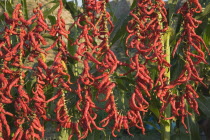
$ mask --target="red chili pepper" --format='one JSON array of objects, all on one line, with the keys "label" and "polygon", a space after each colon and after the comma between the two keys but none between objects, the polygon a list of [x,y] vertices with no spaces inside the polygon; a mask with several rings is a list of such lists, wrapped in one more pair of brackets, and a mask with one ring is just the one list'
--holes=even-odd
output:
[{"label": "red chili pepper", "polygon": [[8,83],[7,79],[4,77],[4,74],[0,74],[0,83],[1,87],[0,90],[3,90],[7,87]]}]

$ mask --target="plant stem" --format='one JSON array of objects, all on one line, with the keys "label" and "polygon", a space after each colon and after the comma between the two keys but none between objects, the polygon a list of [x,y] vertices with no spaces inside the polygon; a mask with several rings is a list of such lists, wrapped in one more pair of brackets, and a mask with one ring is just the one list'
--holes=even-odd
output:
[{"label": "plant stem", "polygon": [[[164,120],[168,123],[162,123],[162,131],[161,136],[162,134],[161,139],[164,140],[170,140],[170,120]],[[170,30],[168,30],[167,33],[165,45],[165,52],[167,56],[166,55],[166,60],[170,65],[170,47],[169,43],[170,37]],[[166,118],[170,117],[171,113],[171,108],[170,103],[165,110],[164,115],[165,119]],[[169,67],[166,73],[166,77],[168,78],[168,85],[170,81],[170,69]]]}]

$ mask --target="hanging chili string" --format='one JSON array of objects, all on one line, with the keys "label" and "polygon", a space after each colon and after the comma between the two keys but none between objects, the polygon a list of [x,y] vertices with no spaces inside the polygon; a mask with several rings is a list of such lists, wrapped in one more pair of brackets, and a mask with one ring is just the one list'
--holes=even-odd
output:
[{"label": "hanging chili string", "polygon": [[[170,64],[167,63],[165,59],[166,55],[163,49],[162,39],[162,35],[167,29],[167,24],[165,4],[163,1],[157,1],[153,2],[153,1],[138,0],[137,5],[130,13],[133,19],[129,21],[126,27],[127,31],[129,34],[126,39],[127,49],[126,53],[130,58],[130,63],[126,64],[131,70],[127,73],[122,75],[126,75],[132,72],[135,72],[135,79],[136,83],[134,91],[132,94],[129,104],[130,106],[130,110],[127,115],[130,122],[130,126],[135,126],[140,129],[142,129],[142,133],[144,134],[145,130],[142,119],[146,111],[148,111],[149,103],[148,99],[152,98],[151,97],[152,91],[153,88],[157,95],[160,99],[160,100],[164,101],[163,97],[168,93],[163,91],[167,84],[168,80],[165,74],[167,67],[170,67]],[[157,64],[158,76],[155,82],[150,76],[148,65],[154,65]]]},{"label": "hanging chili string", "polygon": [[[196,100],[199,96],[196,92],[193,86],[193,85],[197,85],[199,83],[203,84],[204,86],[206,85],[202,82],[203,78],[200,77],[198,73],[197,66],[198,65],[203,62],[203,63],[207,63],[205,59],[205,54],[202,50],[202,46],[203,47],[209,52],[209,51],[201,37],[196,34],[195,30],[201,23],[201,21],[197,20],[193,17],[194,13],[198,13],[202,12],[202,8],[199,2],[197,1],[188,1],[183,4],[183,6],[176,12],[181,14],[183,18],[183,29],[181,34],[175,46],[172,54],[175,55],[176,53],[183,52],[183,58],[185,61],[184,67],[179,76],[175,80],[170,83],[170,88],[180,87],[180,86],[184,85],[185,89],[186,90],[179,91],[178,88],[179,94],[177,95],[171,95],[168,99],[165,105],[162,107],[161,112],[165,109],[168,104],[171,104],[172,112],[172,117],[168,118],[169,119],[175,118],[180,119],[183,125],[187,130],[187,126],[185,123],[185,119],[188,115],[192,115],[192,113],[188,111],[188,105],[195,113],[199,114],[198,108],[198,104]],[[184,47],[182,47],[183,45],[184,43]],[[178,49],[179,47],[179,51],[177,51]]]}]

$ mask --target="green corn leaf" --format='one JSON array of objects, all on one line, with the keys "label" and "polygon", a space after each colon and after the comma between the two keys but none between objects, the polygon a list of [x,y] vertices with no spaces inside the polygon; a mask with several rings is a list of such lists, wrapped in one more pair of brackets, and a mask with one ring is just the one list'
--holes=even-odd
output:
[{"label": "green corn leaf", "polygon": [[81,13],[77,6],[74,2],[70,1],[71,2],[67,2],[65,7],[71,14],[73,18],[79,14]]},{"label": "green corn leaf", "polygon": [[128,90],[125,85],[121,79],[116,79],[117,85],[119,88],[125,91],[129,91]]},{"label": "green corn leaf", "polygon": [[191,140],[200,140],[201,138],[200,139],[199,127],[196,121],[195,114],[196,113],[192,113],[192,115],[188,116],[188,121],[189,125],[188,123],[189,128],[190,132],[189,130],[189,135],[192,135],[190,136]]},{"label": "green corn leaf", "polygon": [[168,0],[168,17],[169,25],[173,24],[171,23],[175,21],[173,19],[174,15],[174,14],[176,11],[177,0]]},{"label": "green corn leaf", "polygon": [[206,44],[206,45],[210,45],[210,24],[208,24],[205,29],[205,30],[203,34],[203,39]]},{"label": "green corn leaf", "polygon": [[56,23],[56,17],[51,15],[47,16],[47,17],[50,21],[51,25],[57,24]]},{"label": "green corn leaf", "polygon": [[25,19],[28,19],[28,15],[27,4],[26,0],[22,0],[21,3],[22,3],[24,15]]},{"label": "green corn leaf", "polygon": [[128,16],[129,17],[126,17],[123,21],[122,19],[121,27],[119,23],[118,24],[120,27],[117,31],[115,30],[112,32],[116,34],[113,35],[112,33],[111,37],[112,35],[111,39],[112,37],[111,44],[112,45],[117,41],[123,37],[126,36],[127,33],[126,28],[128,21],[132,18]]},{"label": "green corn leaf", "polygon": [[2,21],[3,22],[5,18],[3,13],[2,15],[1,13],[0,17],[0,21]]},{"label": "green corn leaf", "polygon": [[72,69],[73,69],[72,65],[69,63],[67,63],[67,66],[68,72],[71,76],[71,80],[72,82],[76,82],[76,78],[74,73]]},{"label": "green corn leaf", "polygon": [[205,8],[202,14],[201,14],[195,17],[198,19],[202,19],[206,17],[210,14],[210,2]]},{"label": "green corn leaf", "polygon": [[208,98],[201,94],[199,98],[197,99],[199,107],[200,110],[208,117],[210,117],[210,107],[209,109],[210,105],[210,98]]},{"label": "green corn leaf", "polygon": [[137,6],[137,1],[134,0],[130,8],[131,11],[133,8],[135,8],[136,4]]},{"label": "green corn leaf", "polygon": [[112,18],[113,23],[115,23],[117,20],[117,16],[116,18],[114,11],[113,13],[113,9],[110,4],[111,3],[107,3],[107,7]]},{"label": "green corn leaf", "polygon": [[77,50],[77,46],[76,45],[72,45],[72,42],[70,41],[75,41],[75,39],[77,35],[77,30],[74,30],[74,32],[70,32],[72,33],[68,35],[68,50],[72,56],[73,55],[75,54]]},{"label": "green corn leaf", "polygon": [[13,12],[14,8],[13,10],[12,4],[8,1],[6,3],[1,1],[0,4],[1,7],[5,10],[6,8],[6,11],[4,12],[6,12],[11,16]]},{"label": "green corn leaf", "polygon": [[149,110],[157,117],[155,118],[159,118],[160,117],[160,113],[157,105],[153,103],[151,103],[149,107]]},{"label": "green corn leaf", "polygon": [[207,25],[208,25],[208,18],[204,18],[203,20],[202,18],[202,22],[196,30],[196,34],[199,35],[201,35],[204,31],[205,30]]},{"label": "green corn leaf", "polygon": [[46,9],[43,13],[45,18],[49,16],[47,15],[50,15],[59,5],[59,3],[56,3],[52,8],[48,9]]}]

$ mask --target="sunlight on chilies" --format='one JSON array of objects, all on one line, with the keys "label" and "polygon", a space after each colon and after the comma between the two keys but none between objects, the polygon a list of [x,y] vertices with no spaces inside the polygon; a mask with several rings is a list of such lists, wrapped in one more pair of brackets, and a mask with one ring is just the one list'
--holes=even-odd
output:
[{"label": "sunlight on chilies", "polygon": [[[21,10],[21,4],[17,4],[12,14],[11,18],[8,13],[4,13],[6,25],[3,32],[1,32],[2,39],[0,41],[0,57],[3,61],[2,66],[0,71],[1,73],[0,83],[1,87],[0,94],[0,106],[1,110],[0,117],[0,128],[2,135],[4,139],[10,139],[14,140],[19,139],[29,139],[34,138],[41,139],[44,135],[44,126],[40,121],[42,116],[42,118],[46,119],[45,102],[45,96],[42,90],[35,91],[32,99],[30,97],[26,90],[24,86],[26,77],[25,71],[30,70],[34,70],[32,67],[24,65],[23,60],[29,53],[27,60],[33,62],[34,58],[38,58],[40,53],[45,54],[41,47],[41,44],[46,45],[46,41],[44,39],[41,34],[44,31],[50,31],[45,22],[42,11],[40,10],[41,4],[33,10],[34,15],[27,20],[24,17]],[[11,139],[11,131],[6,118],[5,114],[14,118],[14,122],[15,128],[14,134]],[[6,105],[12,105],[16,112],[11,113],[2,108]],[[38,23],[32,29],[28,26],[32,24],[32,22]],[[38,93],[42,98],[43,102],[39,102],[37,99]],[[23,127],[23,125],[29,125],[25,130]],[[34,106],[31,105],[30,101],[34,101]],[[11,40],[15,38],[13,37],[16,36],[16,40]],[[42,85],[36,85],[40,87]]]},{"label": "sunlight on chilies", "polygon": [[[130,13],[133,19],[129,21],[127,27],[127,31],[129,34],[126,39],[127,49],[126,53],[130,58],[130,63],[126,64],[130,69],[129,73],[122,74],[125,75],[135,72],[135,79],[136,83],[135,88],[129,103],[130,107],[127,117],[129,121],[129,127],[135,126],[140,129],[141,129],[143,134],[145,133],[144,125],[142,119],[145,114],[148,110],[149,105],[149,101],[151,98],[152,90],[155,89],[155,92],[159,98],[163,101],[163,97],[170,93],[168,91],[165,93],[163,89],[167,86],[168,79],[165,75],[167,69],[170,65],[165,59],[166,56],[163,47],[161,35],[166,31],[168,26],[167,24],[165,4],[163,1],[138,0],[137,5]],[[155,82],[150,76],[149,69],[149,65],[155,66],[158,71],[158,76]]]},{"label": "sunlight on chilies", "polygon": [[176,12],[180,14],[181,14],[183,18],[183,29],[179,38],[176,44],[172,53],[173,57],[175,54],[180,55],[182,51],[183,55],[182,57],[184,62],[184,65],[183,69],[179,75],[176,79],[177,80],[172,81],[168,87],[169,88],[179,87],[184,85],[185,89],[181,91],[178,92],[178,94],[169,95],[167,101],[162,107],[161,112],[165,110],[166,106],[169,104],[171,105],[172,113],[172,117],[165,119],[171,119],[175,118],[180,119],[183,125],[187,130],[187,126],[185,123],[185,119],[188,115],[192,115],[192,112],[189,112],[188,107],[189,106],[195,113],[199,114],[198,108],[198,104],[196,100],[199,96],[196,92],[193,86],[194,85],[198,85],[196,84],[200,83],[204,86],[207,86],[202,82],[203,78],[200,77],[198,73],[197,66],[201,63],[207,63],[205,59],[205,55],[203,51],[202,52],[202,47],[204,47],[208,52],[209,54],[209,51],[204,42],[202,38],[195,33],[195,29],[201,24],[201,21],[197,20],[193,17],[194,13],[198,13],[202,12],[202,8],[198,0],[190,0],[189,1],[184,3],[182,7]]}]

